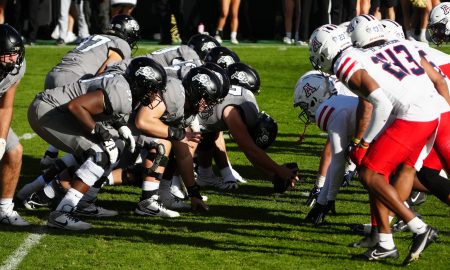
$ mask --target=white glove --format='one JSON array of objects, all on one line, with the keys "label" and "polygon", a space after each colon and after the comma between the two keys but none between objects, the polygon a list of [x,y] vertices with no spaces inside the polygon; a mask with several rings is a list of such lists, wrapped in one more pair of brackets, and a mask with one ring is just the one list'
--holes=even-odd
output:
[{"label": "white glove", "polygon": [[198,116],[195,116],[193,120],[190,124],[191,125],[189,125],[193,132],[200,132],[200,125],[199,121]]},{"label": "white glove", "polygon": [[110,164],[114,164],[118,159],[119,153],[118,148],[117,148],[115,143],[114,140],[110,139],[111,140],[104,141],[102,144],[105,151],[108,155],[110,160]]},{"label": "white glove", "polygon": [[6,146],[6,140],[4,138],[0,138],[0,160],[1,160],[5,152]]},{"label": "white glove", "polygon": [[131,131],[127,126],[121,126],[118,131],[121,138],[123,138],[128,144],[129,148],[132,153],[134,153],[136,145],[136,143]]}]

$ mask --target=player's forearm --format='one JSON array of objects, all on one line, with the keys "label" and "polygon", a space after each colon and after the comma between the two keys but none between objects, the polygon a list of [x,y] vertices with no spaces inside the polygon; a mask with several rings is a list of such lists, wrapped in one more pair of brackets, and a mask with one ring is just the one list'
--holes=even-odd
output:
[{"label": "player's forearm", "polygon": [[11,123],[12,119],[13,112],[13,108],[12,107],[9,107],[5,108],[0,108],[0,138],[2,138],[6,139]]}]

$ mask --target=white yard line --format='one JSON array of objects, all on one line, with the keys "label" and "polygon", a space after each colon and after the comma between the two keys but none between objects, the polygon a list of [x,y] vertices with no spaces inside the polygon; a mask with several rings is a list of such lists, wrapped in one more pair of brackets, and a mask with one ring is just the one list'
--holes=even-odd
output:
[{"label": "white yard line", "polygon": [[25,257],[26,257],[29,252],[34,246],[38,245],[42,237],[45,236],[45,231],[44,231],[40,233],[33,233],[28,236],[24,241],[21,246],[20,246],[6,259],[4,263],[0,268],[0,270],[12,270],[17,269],[20,264]]},{"label": "white yard line", "polygon": [[27,140],[31,139],[36,136],[38,135],[35,133],[25,133],[17,138],[19,138],[19,140]]}]

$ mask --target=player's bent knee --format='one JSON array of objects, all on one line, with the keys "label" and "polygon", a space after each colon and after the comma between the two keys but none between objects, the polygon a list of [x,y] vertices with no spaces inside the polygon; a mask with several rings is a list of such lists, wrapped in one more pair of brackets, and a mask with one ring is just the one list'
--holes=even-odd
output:
[{"label": "player's bent knee", "polygon": [[75,173],[83,182],[89,186],[93,186],[97,180],[99,180],[104,173],[105,169],[98,164],[97,164],[92,160],[91,159],[87,159],[80,167]]}]

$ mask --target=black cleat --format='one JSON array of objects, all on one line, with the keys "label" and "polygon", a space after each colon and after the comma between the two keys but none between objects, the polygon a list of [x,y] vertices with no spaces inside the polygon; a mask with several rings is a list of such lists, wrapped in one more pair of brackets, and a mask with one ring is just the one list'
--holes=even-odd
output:
[{"label": "black cleat", "polygon": [[430,226],[427,226],[427,231],[421,234],[415,234],[413,235],[413,239],[410,250],[408,255],[403,262],[403,265],[407,265],[411,262],[418,259],[421,255],[424,250],[433,242],[438,238],[438,230]]},{"label": "black cleat", "polygon": [[426,200],[426,194],[423,192],[416,191],[412,191],[409,198],[407,200],[408,205],[412,206],[419,205],[425,202]]},{"label": "black cleat", "polygon": [[352,256],[352,259],[360,259],[370,261],[375,261],[387,259],[393,258],[391,259],[397,259],[399,256],[398,250],[394,247],[394,248],[389,250],[384,248],[379,245],[377,245],[374,247],[369,249],[365,252],[364,253]]}]

